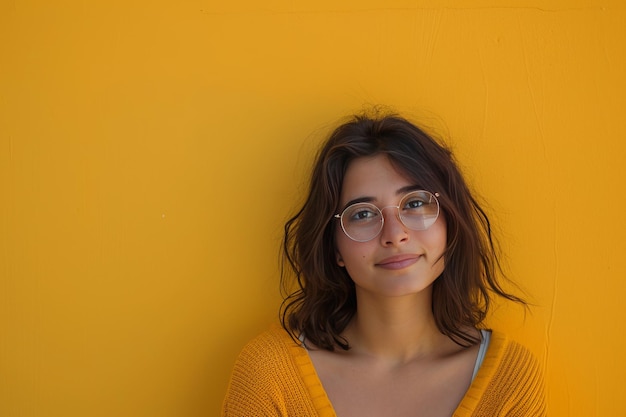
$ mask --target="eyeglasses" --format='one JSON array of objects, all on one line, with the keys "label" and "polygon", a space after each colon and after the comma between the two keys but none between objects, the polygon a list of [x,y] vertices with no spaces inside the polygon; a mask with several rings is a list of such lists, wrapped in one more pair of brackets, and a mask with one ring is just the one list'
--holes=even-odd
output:
[{"label": "eyeglasses", "polygon": [[364,242],[372,240],[381,232],[384,222],[383,210],[387,208],[396,208],[401,222],[409,229],[418,231],[427,229],[435,223],[439,215],[440,208],[438,198],[439,194],[423,190],[407,193],[400,201],[399,205],[380,208],[370,203],[356,203],[349,206],[340,214],[335,214],[334,218],[340,219],[342,230],[350,239],[359,242]]}]

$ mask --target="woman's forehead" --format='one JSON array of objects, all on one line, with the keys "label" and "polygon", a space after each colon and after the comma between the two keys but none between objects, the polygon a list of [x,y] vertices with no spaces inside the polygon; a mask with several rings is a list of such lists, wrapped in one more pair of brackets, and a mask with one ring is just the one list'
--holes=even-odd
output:
[{"label": "woman's forehead", "polygon": [[362,197],[372,197],[377,198],[381,195],[391,194],[393,195],[404,192],[407,188],[411,188],[418,184],[395,166],[386,155],[381,154],[370,157],[360,157],[355,159],[349,164],[343,179],[342,190],[342,201]]}]

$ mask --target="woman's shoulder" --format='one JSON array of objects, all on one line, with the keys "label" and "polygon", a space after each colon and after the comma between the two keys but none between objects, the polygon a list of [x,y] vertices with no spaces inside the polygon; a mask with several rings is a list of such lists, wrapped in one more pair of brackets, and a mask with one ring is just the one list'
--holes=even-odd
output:
[{"label": "woman's shoulder", "polygon": [[275,368],[290,362],[290,358],[296,353],[299,346],[291,337],[287,331],[278,325],[271,325],[269,328],[252,338],[243,348],[239,354],[237,361],[238,365],[246,365],[257,368],[262,367]]},{"label": "woman's shoulder", "polygon": [[505,333],[498,331],[492,331],[490,343],[485,358],[486,371],[489,371],[495,378],[498,374],[523,377],[522,376],[530,377],[542,370],[536,357],[528,348],[507,336]]},{"label": "woman's shoulder", "polygon": [[503,415],[511,411],[513,415],[536,416],[545,416],[545,404],[543,372],[542,367],[536,357],[528,348],[512,339],[502,332],[492,331],[488,349],[483,362],[467,394],[463,405],[472,410],[473,415]]},{"label": "woman's shoulder", "polygon": [[316,413],[314,398],[316,392],[311,382],[308,356],[305,349],[297,342],[293,340],[288,332],[276,324],[250,340],[241,351],[234,365],[222,410],[222,416],[258,415],[287,416],[310,416]]}]

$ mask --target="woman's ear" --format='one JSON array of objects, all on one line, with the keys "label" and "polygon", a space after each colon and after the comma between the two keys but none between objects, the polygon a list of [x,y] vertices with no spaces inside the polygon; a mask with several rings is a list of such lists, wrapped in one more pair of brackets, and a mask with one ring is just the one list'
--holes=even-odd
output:
[{"label": "woman's ear", "polygon": [[336,253],[336,258],[337,264],[341,267],[345,267],[345,264],[342,257],[338,251]]}]

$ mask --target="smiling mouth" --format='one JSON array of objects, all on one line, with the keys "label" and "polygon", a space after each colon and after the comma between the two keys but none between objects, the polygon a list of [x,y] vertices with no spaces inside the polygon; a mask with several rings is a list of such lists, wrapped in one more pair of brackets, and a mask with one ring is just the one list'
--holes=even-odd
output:
[{"label": "smiling mouth", "polygon": [[407,256],[406,254],[402,256],[397,256],[388,258],[376,264],[376,266],[385,269],[391,269],[393,270],[402,269],[414,264],[421,258],[421,255],[413,255]]}]

